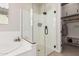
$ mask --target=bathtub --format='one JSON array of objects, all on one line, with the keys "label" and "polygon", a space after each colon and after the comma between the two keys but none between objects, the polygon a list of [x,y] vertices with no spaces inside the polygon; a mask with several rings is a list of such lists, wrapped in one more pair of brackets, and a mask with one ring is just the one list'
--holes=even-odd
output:
[{"label": "bathtub", "polygon": [[28,42],[23,39],[22,38],[21,42],[19,42],[20,47],[19,45],[17,48],[10,51],[6,53],[6,52],[0,56],[36,56],[36,44],[32,44]]},{"label": "bathtub", "polygon": [[17,48],[6,53],[6,52],[0,56],[36,56],[36,44],[32,44],[28,42],[23,39],[22,39],[20,43],[19,41],[20,46],[17,47]]},{"label": "bathtub", "polygon": [[35,56],[36,54],[36,44],[32,44],[23,39],[20,40],[22,41],[17,41],[13,40],[18,36],[19,32],[17,35],[17,32],[0,32],[0,56]]}]

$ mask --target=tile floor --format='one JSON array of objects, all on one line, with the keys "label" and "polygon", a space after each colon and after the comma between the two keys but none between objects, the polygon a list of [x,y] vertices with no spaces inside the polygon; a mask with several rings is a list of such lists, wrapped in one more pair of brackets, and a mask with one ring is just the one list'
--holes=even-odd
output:
[{"label": "tile floor", "polygon": [[79,47],[78,46],[74,46],[66,44],[63,46],[63,49],[61,53],[53,52],[49,55],[51,56],[79,56]]}]

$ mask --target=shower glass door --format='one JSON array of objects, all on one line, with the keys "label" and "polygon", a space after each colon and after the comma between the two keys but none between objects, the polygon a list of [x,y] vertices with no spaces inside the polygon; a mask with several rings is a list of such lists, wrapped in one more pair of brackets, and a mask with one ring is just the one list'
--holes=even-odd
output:
[{"label": "shower glass door", "polygon": [[27,9],[25,8],[21,8],[21,34],[22,38],[31,43],[33,43],[32,32],[33,32],[32,29],[32,8]]},{"label": "shower glass door", "polygon": [[[38,29],[38,35],[37,44],[38,46],[37,47],[38,55],[42,56],[41,55],[43,56],[48,55],[56,49],[56,4],[48,4],[45,6],[43,6],[44,5],[46,4],[43,4],[42,7],[41,6],[41,11],[38,17],[38,21],[37,25]],[[50,8],[50,5],[54,5],[53,6],[54,9],[49,9],[48,11],[47,7],[49,6]]]},{"label": "shower glass door", "polygon": [[37,47],[38,55],[42,56],[46,55],[46,45],[45,40],[46,42],[45,37],[45,30],[44,32],[45,26],[45,19],[42,18],[44,18],[43,14],[41,14],[39,19],[38,22],[38,42],[37,40],[38,46]]},{"label": "shower glass door", "polygon": [[41,4],[37,3],[39,4],[34,3],[32,4],[33,12],[33,39],[35,43],[36,41],[36,52],[38,56],[44,56],[46,54],[45,51],[45,46],[44,33],[44,29],[45,19],[42,18],[44,18],[43,14],[40,14],[40,6],[39,5]]}]

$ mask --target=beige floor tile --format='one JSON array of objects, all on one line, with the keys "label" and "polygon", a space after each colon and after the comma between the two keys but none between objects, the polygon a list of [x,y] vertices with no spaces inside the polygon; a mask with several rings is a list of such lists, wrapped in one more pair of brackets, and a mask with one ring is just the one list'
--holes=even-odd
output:
[{"label": "beige floor tile", "polygon": [[66,45],[68,44],[64,45],[64,46],[61,53],[53,52],[52,53],[50,56],[79,56],[79,47],[78,46]]}]

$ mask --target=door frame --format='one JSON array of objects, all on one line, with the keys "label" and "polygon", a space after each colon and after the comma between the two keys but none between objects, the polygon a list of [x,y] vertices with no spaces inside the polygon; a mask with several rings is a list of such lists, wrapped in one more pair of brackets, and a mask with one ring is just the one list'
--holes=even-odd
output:
[{"label": "door frame", "polygon": [[61,53],[62,51],[62,46],[61,48],[62,40],[61,34],[63,34],[61,32],[62,28],[61,15],[61,5],[62,4],[58,3],[58,7],[57,12],[58,10],[57,19],[56,23],[57,21],[56,25],[57,24],[56,26],[57,27],[56,30],[57,28],[56,32],[56,43],[57,47],[55,51]]}]

